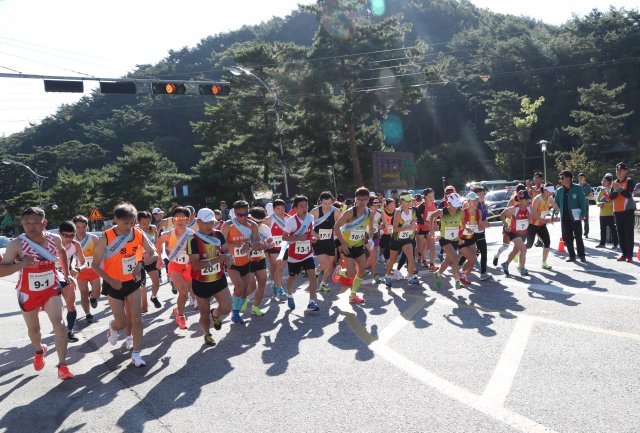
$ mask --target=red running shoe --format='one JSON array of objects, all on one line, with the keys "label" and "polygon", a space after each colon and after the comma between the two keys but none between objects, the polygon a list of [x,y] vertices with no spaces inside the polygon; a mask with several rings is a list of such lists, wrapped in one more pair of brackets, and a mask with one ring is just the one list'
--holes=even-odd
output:
[{"label": "red running shoe", "polygon": [[42,349],[42,353],[34,353],[34,359],[33,363],[35,371],[39,371],[44,368],[45,362],[44,358],[46,354],[47,350],[47,345],[45,344],[41,344]]}]

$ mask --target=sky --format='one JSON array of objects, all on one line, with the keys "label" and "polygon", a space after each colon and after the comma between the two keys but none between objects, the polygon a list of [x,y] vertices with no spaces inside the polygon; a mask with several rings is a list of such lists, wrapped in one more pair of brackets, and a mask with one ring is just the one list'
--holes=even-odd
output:
[{"label": "sky", "polygon": [[[17,73],[41,75],[119,77],[135,69],[138,64],[156,63],[166,57],[169,50],[195,46],[202,39],[208,36],[269,20],[273,16],[286,16],[300,4],[311,4],[316,0],[237,0],[224,2],[215,0],[184,0],[180,2],[164,0],[112,0],[106,2],[71,0],[0,0],[0,73]],[[0,136],[17,132],[53,113],[60,104],[76,102],[82,94],[44,93],[43,80],[0,78]],[[595,8],[606,10],[611,4],[617,7],[638,8],[638,0],[470,0],[477,6],[499,12],[533,17],[551,24],[560,24],[571,18],[572,14],[583,15]],[[85,82],[85,95],[96,86],[97,82]]]}]

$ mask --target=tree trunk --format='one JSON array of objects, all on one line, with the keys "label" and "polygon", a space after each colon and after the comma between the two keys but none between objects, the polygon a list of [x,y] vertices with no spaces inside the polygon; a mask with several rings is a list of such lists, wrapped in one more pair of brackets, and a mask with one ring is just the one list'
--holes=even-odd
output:
[{"label": "tree trunk", "polygon": [[355,127],[353,122],[349,122],[348,126],[349,142],[349,150],[352,161],[355,186],[357,188],[364,185],[360,167],[356,141],[355,134]]}]

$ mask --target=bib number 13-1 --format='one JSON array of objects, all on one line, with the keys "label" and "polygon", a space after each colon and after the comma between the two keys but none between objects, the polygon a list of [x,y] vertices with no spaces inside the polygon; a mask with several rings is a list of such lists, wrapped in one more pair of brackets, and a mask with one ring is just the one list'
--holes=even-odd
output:
[{"label": "bib number 13-1", "polygon": [[308,254],[311,250],[311,248],[310,241],[306,240],[308,241],[300,242],[296,242],[295,245],[295,253],[297,254],[304,255]]}]

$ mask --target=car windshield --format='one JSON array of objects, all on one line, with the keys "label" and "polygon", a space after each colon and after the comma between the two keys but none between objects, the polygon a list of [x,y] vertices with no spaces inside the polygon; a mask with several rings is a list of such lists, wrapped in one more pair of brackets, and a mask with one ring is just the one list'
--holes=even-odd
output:
[{"label": "car windshield", "polygon": [[495,190],[486,194],[485,201],[489,202],[493,202],[502,201],[508,200],[512,193],[512,191],[508,190]]}]

